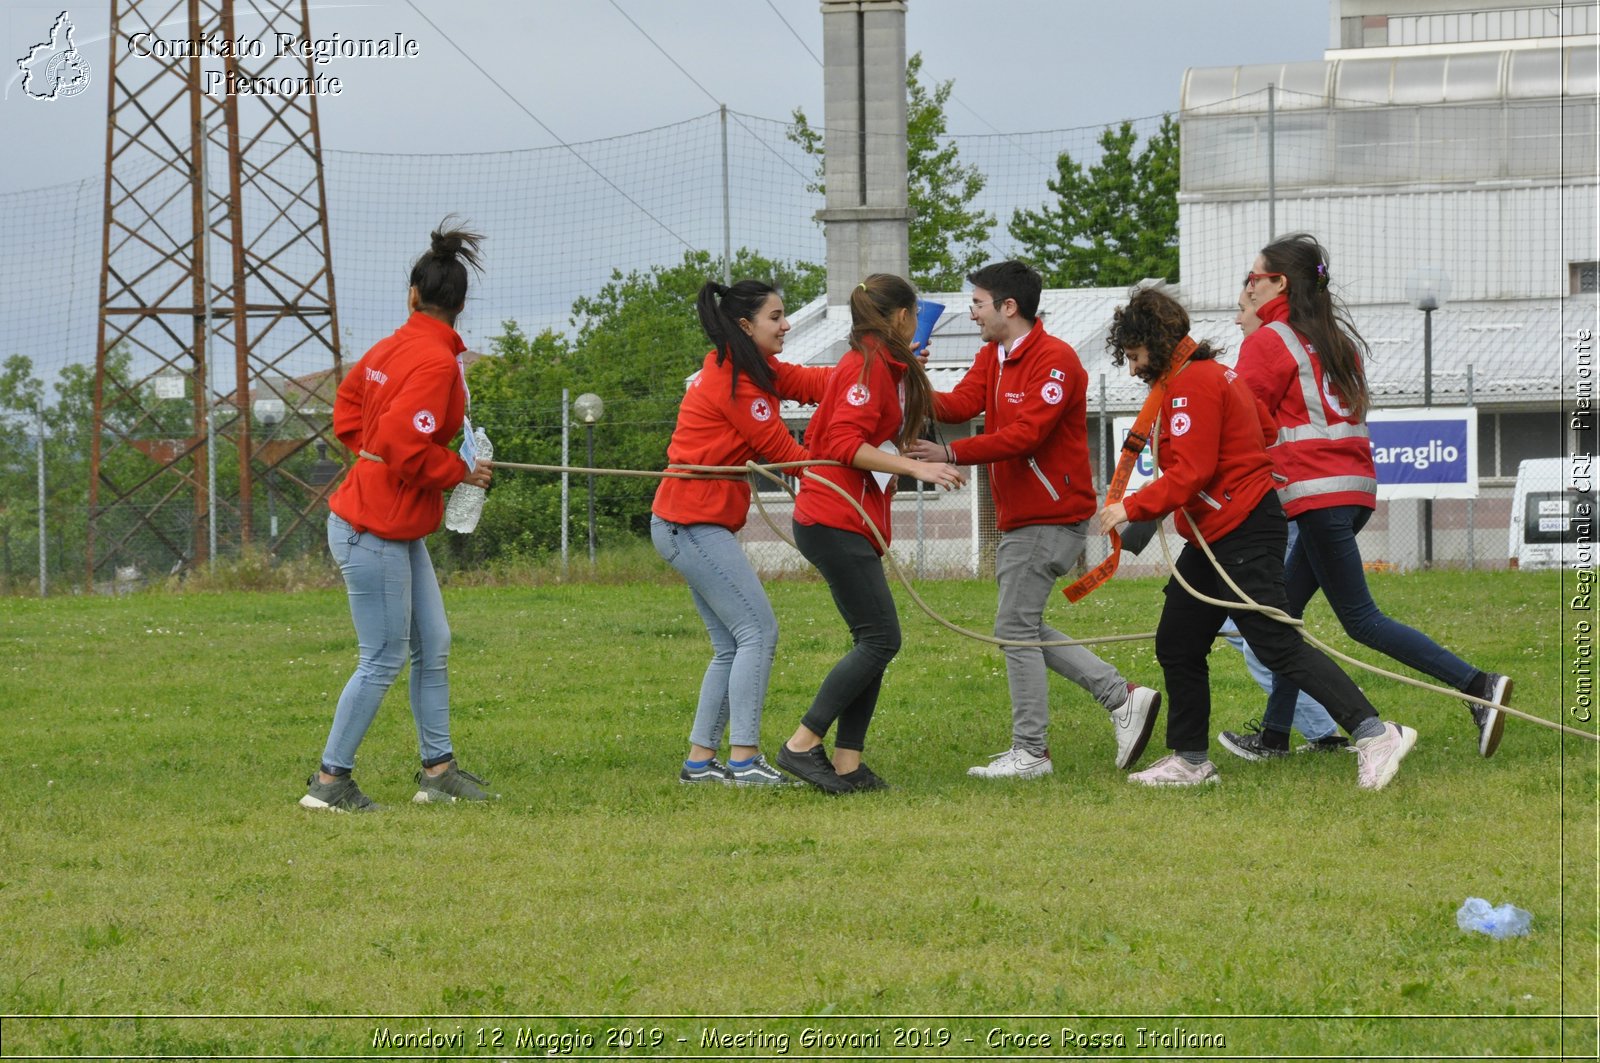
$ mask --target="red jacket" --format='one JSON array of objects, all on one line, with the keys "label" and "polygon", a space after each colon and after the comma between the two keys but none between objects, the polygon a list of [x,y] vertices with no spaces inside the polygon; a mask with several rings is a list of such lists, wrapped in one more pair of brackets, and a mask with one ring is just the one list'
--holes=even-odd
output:
[{"label": "red jacket", "polygon": [[934,395],[935,418],[949,423],[970,420],[982,411],[985,418],[983,433],[950,444],[959,464],[991,463],[991,480],[1000,531],[1036,524],[1072,524],[1088,518],[1098,510],[1089,457],[1086,423],[1087,374],[1073,349],[1066,342],[1048,334],[1038,322],[1001,361],[998,344],[991,343],[980,349],[971,368],[952,391]]},{"label": "red jacket", "polygon": [[1191,543],[1195,540],[1188,516],[1198,520],[1199,532],[1212,543],[1234,530],[1276,484],[1266,447],[1276,432],[1269,415],[1233,371],[1210,359],[1188,362],[1169,383],[1166,400],[1158,418],[1156,446],[1160,477],[1123,500],[1131,521],[1153,520],[1180,509],[1185,511],[1174,520],[1180,534]]},{"label": "red jacket", "polygon": [[[807,428],[806,443],[813,458],[840,461],[844,467],[818,467],[809,471],[840,486],[862,506],[887,542],[891,541],[890,493],[880,488],[873,473],[848,466],[862,443],[875,447],[897,438],[904,418],[899,389],[906,368],[881,349],[868,361],[861,351],[851,349],[830,372],[820,406]],[[808,525],[822,525],[863,535],[878,549],[878,545],[854,507],[831,488],[802,477],[794,511],[794,521]]]},{"label": "red jacket", "polygon": [[435,318],[416,311],[402,327],[368,351],[339,385],[334,405],[333,430],[341,442],[359,457],[329,500],[330,509],[359,530],[397,541],[421,538],[437,529],[442,515],[444,490],[459,484],[470,470],[459,454],[446,445],[462,427],[467,399],[459,356],[466,348],[454,329]]},{"label": "red jacket", "polygon": [[1324,375],[1320,359],[1305,337],[1288,329],[1288,298],[1279,296],[1256,311],[1264,325],[1243,341],[1235,368],[1275,419],[1280,433],[1270,453],[1285,485],[1278,490],[1286,513],[1290,518],[1310,509],[1354,505],[1372,509],[1376,504],[1376,473],[1367,426],[1349,415],[1341,397],[1332,390]]},{"label": "red jacket", "polygon": [[[777,395],[766,393],[741,372],[736,389],[732,383],[733,363],[730,357],[718,366],[716,350],[711,351],[688,385],[667,453],[669,464],[733,466],[757,459],[777,463],[809,460],[808,451],[796,443],[779,415],[779,397],[812,404],[821,400],[831,367],[800,367],[772,358],[771,363],[776,375]],[[655,515],[678,524],[712,523],[736,532],[746,523],[750,502],[749,479],[724,480],[664,478],[656,490],[652,510]]]}]

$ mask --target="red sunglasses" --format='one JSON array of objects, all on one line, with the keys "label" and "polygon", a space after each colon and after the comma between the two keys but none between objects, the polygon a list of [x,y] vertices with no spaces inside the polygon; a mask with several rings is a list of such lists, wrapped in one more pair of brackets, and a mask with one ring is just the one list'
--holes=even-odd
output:
[{"label": "red sunglasses", "polygon": [[1248,288],[1256,281],[1261,279],[1277,277],[1281,278],[1286,275],[1282,273],[1272,272],[1251,272],[1246,275],[1243,283],[1243,287]]}]

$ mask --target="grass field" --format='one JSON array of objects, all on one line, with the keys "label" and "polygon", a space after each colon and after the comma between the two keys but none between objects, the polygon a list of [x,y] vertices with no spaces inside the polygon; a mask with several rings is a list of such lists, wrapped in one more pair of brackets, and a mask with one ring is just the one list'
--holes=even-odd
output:
[{"label": "grass field", "polygon": [[[401,680],[363,746],[356,777],[387,812],[363,817],[308,813],[296,807],[355,653],[344,594],[141,594],[120,599],[6,600],[0,607],[0,805],[7,815],[0,837],[0,1055],[544,1055],[551,1047],[589,1055],[1141,1055],[1149,1057],[1595,1056],[1597,745],[1510,719],[1500,754],[1485,762],[1460,704],[1372,676],[1357,677],[1385,715],[1416,726],[1421,741],[1394,784],[1376,795],[1356,790],[1354,758],[1336,754],[1249,765],[1212,746],[1224,783],[1201,793],[1136,789],[1115,769],[1105,715],[1076,687],[1054,685],[1051,779],[999,785],[963,775],[1010,740],[1000,653],[946,633],[907,605],[905,647],[888,676],[866,759],[895,789],[851,798],[682,787],[675,780],[708,643],[683,586],[666,577],[612,585],[448,588],[456,750],[506,796],[494,807],[410,806],[416,750]],[[1473,661],[1516,678],[1518,707],[1563,719],[1570,652],[1558,575],[1436,573],[1373,578],[1377,600]],[[821,583],[785,580],[770,588],[783,633],[763,732],[769,750],[789,732],[847,638]],[[1058,599],[1049,616],[1074,635],[1153,629],[1160,583],[1118,581],[1076,607]],[[1471,894],[1533,911],[1532,935],[1502,942],[1458,931],[1453,912]],[[1217,650],[1215,732],[1259,714],[1262,701],[1235,653]],[[986,630],[995,596],[987,583],[932,583],[922,591],[955,621]],[[1105,651],[1132,678],[1160,685],[1151,645],[1141,641]],[[1348,650],[1326,611],[1312,611],[1311,628]]]}]

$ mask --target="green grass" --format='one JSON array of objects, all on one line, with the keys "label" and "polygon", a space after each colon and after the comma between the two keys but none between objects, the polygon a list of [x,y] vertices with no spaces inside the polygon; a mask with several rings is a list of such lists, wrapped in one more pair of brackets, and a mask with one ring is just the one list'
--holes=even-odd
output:
[{"label": "green grass", "polygon": [[[791,1034],[788,1054],[805,1055],[800,1029],[881,1034],[888,1055],[896,1025],[951,1030],[951,1045],[912,1055],[989,1054],[987,1031],[1050,1033],[1052,1047],[994,1052],[1093,1055],[1100,1047],[1060,1046],[1061,1029],[1124,1037],[1133,1055],[1595,1054],[1597,746],[1510,719],[1500,754],[1484,762],[1460,704],[1373,676],[1357,677],[1383,713],[1418,727],[1422,740],[1393,785],[1377,795],[1356,790],[1354,757],[1333,754],[1250,766],[1213,747],[1225,782],[1202,793],[1143,791],[1111,767],[1112,736],[1100,710],[1077,688],[1054,683],[1053,778],[1008,786],[967,779],[964,770],[1009,741],[1009,717],[1000,652],[950,635],[907,606],[904,649],[888,675],[866,756],[895,790],[856,798],[679,787],[674,780],[708,643],[683,586],[642,571],[630,583],[448,588],[456,749],[506,797],[495,807],[410,806],[416,750],[401,680],[363,746],[356,778],[391,810],[370,818],[310,814],[296,807],[355,653],[344,594],[145,594],[120,599],[6,600],[0,619],[0,810],[1,1054],[375,1053],[373,1031],[464,1033],[463,1055],[542,1055],[513,1045],[517,1030],[592,1034],[601,1053],[610,1021],[530,1016],[821,1015],[821,1020],[639,1020],[666,1033],[661,1053],[715,1054],[700,1032]],[[1436,573],[1373,579],[1377,600],[1477,663],[1515,676],[1519,708],[1562,719],[1567,641],[1557,575]],[[783,632],[763,733],[768,748],[788,734],[847,638],[822,584],[789,580],[770,587]],[[1050,619],[1074,635],[1153,629],[1160,582],[1120,580],[1079,605],[1051,604]],[[1453,912],[1469,894],[1533,911],[1533,935],[1501,943],[1457,930]],[[1235,653],[1214,654],[1215,732],[1259,713],[1262,701]],[[993,586],[950,582],[920,588],[950,618],[983,631],[992,622]],[[1177,1027],[1226,1036],[1227,1050],[1134,1048],[1137,1027]],[[1104,651],[1133,679],[1160,680],[1149,642]],[[1059,1018],[868,1020],[858,1016],[1042,1015]],[[1312,612],[1311,627],[1347,650],[1325,610]],[[401,1020],[237,1016],[434,1015]]]}]

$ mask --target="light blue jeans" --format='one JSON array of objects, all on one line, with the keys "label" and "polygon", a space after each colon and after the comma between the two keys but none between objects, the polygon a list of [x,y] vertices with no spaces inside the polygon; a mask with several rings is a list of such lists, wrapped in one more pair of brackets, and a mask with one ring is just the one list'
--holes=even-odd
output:
[{"label": "light blue jeans", "polygon": [[712,750],[718,749],[726,727],[731,745],[759,747],[762,713],[777,645],[778,625],[764,588],[731,530],[716,524],[677,524],[652,515],[651,540],[662,557],[687,580],[694,603],[710,636],[714,654],[704,673],[689,741]]},{"label": "light blue jeans", "polygon": [[[1303,691],[1298,691],[1293,710],[1293,728],[1310,742],[1339,734],[1336,723],[1321,704]],[[1275,677],[1238,633],[1237,627],[1230,617],[1221,631],[1229,644],[1242,653],[1252,678],[1270,697]],[[1289,521],[1286,556],[1292,551],[1299,533],[1295,521]]]},{"label": "light blue jeans", "polygon": [[449,730],[449,692],[447,667],[451,638],[438,581],[424,540],[391,541],[357,531],[340,516],[329,513],[328,546],[344,577],[359,647],[358,665],[340,695],[322,760],[322,770],[331,774],[347,774],[353,769],[356,751],[370,726],[383,699],[409,657],[412,667],[409,694],[424,766],[433,766],[451,760],[452,746]]}]

